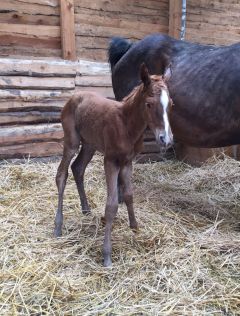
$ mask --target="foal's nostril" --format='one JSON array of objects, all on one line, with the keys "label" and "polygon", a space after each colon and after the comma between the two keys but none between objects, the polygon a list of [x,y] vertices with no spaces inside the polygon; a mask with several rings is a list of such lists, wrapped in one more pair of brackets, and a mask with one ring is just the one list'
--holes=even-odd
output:
[{"label": "foal's nostril", "polygon": [[163,144],[165,144],[165,139],[163,135],[160,135],[159,140],[160,138],[160,143]]}]

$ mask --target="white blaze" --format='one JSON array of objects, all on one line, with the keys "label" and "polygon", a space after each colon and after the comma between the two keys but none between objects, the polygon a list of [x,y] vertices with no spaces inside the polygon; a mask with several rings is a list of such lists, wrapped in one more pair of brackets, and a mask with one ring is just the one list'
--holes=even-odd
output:
[{"label": "white blaze", "polygon": [[169,104],[169,97],[166,91],[166,90],[163,89],[160,97],[160,101],[163,107],[163,118],[164,122],[165,134],[164,136],[166,145],[171,144],[173,140],[173,136],[169,122],[168,117],[167,111]]}]

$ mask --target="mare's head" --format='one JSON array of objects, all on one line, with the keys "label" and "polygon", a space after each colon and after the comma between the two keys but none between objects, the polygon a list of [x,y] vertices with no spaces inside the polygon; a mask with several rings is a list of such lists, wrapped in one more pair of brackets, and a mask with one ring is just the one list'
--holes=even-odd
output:
[{"label": "mare's head", "polygon": [[170,125],[169,120],[169,114],[172,106],[172,102],[170,98],[167,86],[165,82],[165,77],[158,75],[149,75],[147,67],[143,63],[140,68],[140,76],[143,83],[143,88],[145,99],[144,110],[144,114],[146,118],[148,127],[152,130],[155,136],[157,143],[163,146],[170,146],[173,142],[173,136]]}]

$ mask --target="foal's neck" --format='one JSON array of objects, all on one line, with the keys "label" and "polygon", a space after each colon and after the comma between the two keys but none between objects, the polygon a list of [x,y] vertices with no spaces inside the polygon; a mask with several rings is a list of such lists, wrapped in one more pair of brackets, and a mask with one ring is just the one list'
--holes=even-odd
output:
[{"label": "foal's neck", "polygon": [[145,117],[144,112],[145,106],[145,102],[147,94],[143,92],[143,86],[140,86],[135,90],[128,96],[123,100],[123,113],[125,117],[125,120],[129,136],[131,138],[132,142],[136,142],[142,135],[147,126],[146,118]]}]

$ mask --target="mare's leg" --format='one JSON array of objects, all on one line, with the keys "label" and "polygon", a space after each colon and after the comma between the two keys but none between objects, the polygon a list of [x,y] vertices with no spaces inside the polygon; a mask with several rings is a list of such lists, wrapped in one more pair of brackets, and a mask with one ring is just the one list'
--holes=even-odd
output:
[{"label": "mare's leg", "polygon": [[131,228],[135,230],[139,229],[138,228],[138,225],[135,216],[133,206],[133,198],[132,179],[132,162],[129,163],[121,168],[120,172],[120,176],[123,186],[123,198],[125,203],[127,207],[129,219],[130,227]]},{"label": "mare's leg", "polygon": [[111,234],[112,224],[117,212],[118,206],[118,190],[117,186],[119,170],[120,170],[119,166],[114,162],[106,159],[104,159],[104,165],[106,178],[107,188],[107,200],[105,210],[105,221],[106,221],[104,241],[103,249],[104,261],[104,266],[107,267],[112,265],[111,255],[112,251],[111,240]]},{"label": "mare's leg", "polygon": [[71,167],[77,187],[80,198],[82,210],[83,213],[88,213],[90,209],[88,203],[84,188],[84,176],[85,170],[88,164],[91,160],[95,152],[95,149],[88,145],[83,143],[79,154],[75,160],[74,161]]},{"label": "mare's leg", "polygon": [[64,144],[63,156],[57,171],[56,180],[56,182],[58,190],[58,206],[55,218],[55,224],[54,235],[57,237],[62,236],[63,211],[62,213],[63,201],[63,195],[68,175],[68,168],[71,161],[78,148],[78,145],[73,146],[69,147]]}]

